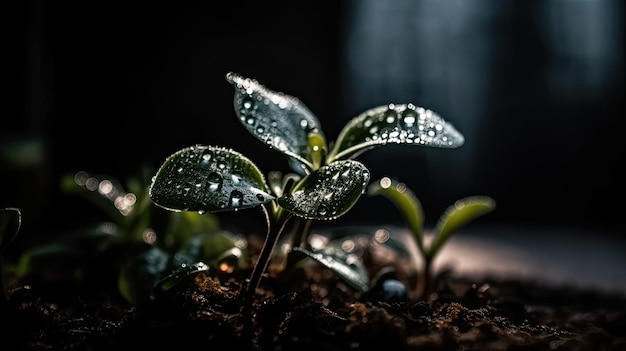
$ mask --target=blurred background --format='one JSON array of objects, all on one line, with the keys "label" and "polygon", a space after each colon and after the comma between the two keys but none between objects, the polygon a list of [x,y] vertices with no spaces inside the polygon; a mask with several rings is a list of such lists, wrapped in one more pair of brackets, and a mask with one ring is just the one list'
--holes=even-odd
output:
[{"label": "blurred background", "polygon": [[[466,195],[489,195],[497,201],[497,210],[475,223],[514,227],[569,228],[622,235],[624,135],[617,123],[624,115],[624,2],[617,0],[478,1],[436,0],[277,2],[234,2],[120,3],[30,0],[3,4],[5,48],[4,80],[6,108],[0,123],[2,193],[0,206],[22,208],[23,230],[44,234],[92,219],[100,213],[59,189],[60,176],[81,171],[111,175],[123,182],[147,167],[155,171],[169,154],[196,143],[228,146],[249,156],[263,171],[288,170],[285,156],[267,148],[241,127],[232,109],[233,87],[223,79],[228,70],[253,78],[270,88],[299,98],[320,120],[327,138],[332,141],[349,120],[368,108],[391,103],[413,103],[437,112],[466,136],[466,144],[454,150],[390,145],[368,151],[358,158],[371,169],[372,181],[388,175],[406,183],[423,202],[427,225],[432,225],[445,208]],[[340,221],[360,224],[403,223],[395,208],[384,198],[364,198]],[[263,223],[261,210],[252,209],[251,223]]]}]

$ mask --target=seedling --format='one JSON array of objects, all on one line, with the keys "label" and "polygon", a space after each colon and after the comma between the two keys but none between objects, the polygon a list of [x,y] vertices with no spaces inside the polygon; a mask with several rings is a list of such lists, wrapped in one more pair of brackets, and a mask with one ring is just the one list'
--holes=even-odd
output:
[{"label": "seedling", "polygon": [[403,183],[388,177],[384,177],[377,182],[372,182],[368,188],[368,196],[383,196],[392,202],[400,212],[424,261],[424,266],[418,277],[418,283],[416,289],[419,298],[427,297],[430,292],[432,277],[432,264],[436,256],[451,236],[471,221],[494,210],[496,206],[495,200],[487,196],[471,196],[457,200],[453,205],[449,206],[439,218],[432,232],[432,239],[429,243],[425,243],[424,226],[424,215],[422,205],[415,193]]},{"label": "seedling", "polygon": [[[17,280],[28,283],[45,282],[82,283],[95,281],[101,284],[111,283],[127,301],[135,306],[151,300],[154,286],[160,283],[161,291],[166,291],[168,286],[162,283],[175,281],[170,277],[183,272],[206,270],[211,266],[224,271],[229,271],[249,266],[247,251],[236,235],[221,229],[216,216],[202,215],[191,212],[180,213],[165,211],[154,205],[148,196],[149,179],[151,171],[142,168],[140,176],[130,177],[124,185],[112,176],[81,171],[63,176],[61,180],[61,189],[65,192],[86,199],[104,212],[103,219],[60,235],[53,240],[35,245],[21,254],[14,268]],[[0,215],[0,228],[4,223],[7,227],[2,238],[2,250],[15,230],[15,210],[10,212],[6,208]]]},{"label": "seedling", "polygon": [[218,146],[196,145],[182,149],[167,157],[152,180],[149,195],[156,205],[172,211],[195,211],[199,213],[233,211],[261,206],[267,221],[267,235],[256,264],[244,289],[247,296],[254,294],[269,263],[273,249],[291,217],[297,218],[291,238],[292,252],[303,253],[332,269],[354,287],[361,290],[367,289],[367,282],[352,269],[354,262],[345,262],[342,258],[308,251],[305,247],[311,222],[315,220],[335,220],[349,211],[365,191],[370,179],[370,173],[366,166],[354,159],[363,152],[379,146],[390,144],[455,148],[463,144],[464,138],[455,128],[434,112],[412,104],[392,104],[371,108],[349,121],[334,142],[328,143],[316,116],[297,98],[268,89],[257,81],[229,71],[225,79],[235,87],[234,106],[236,115],[244,127],[267,146],[286,155],[293,173],[283,175],[276,171],[269,172],[267,180],[256,164],[244,155],[232,149]]}]

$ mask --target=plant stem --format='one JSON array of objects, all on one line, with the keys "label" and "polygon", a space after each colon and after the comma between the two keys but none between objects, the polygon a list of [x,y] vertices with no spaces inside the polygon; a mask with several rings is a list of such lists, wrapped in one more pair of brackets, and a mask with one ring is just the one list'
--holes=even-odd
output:
[{"label": "plant stem", "polygon": [[311,226],[313,221],[309,219],[298,218],[295,225],[293,229],[293,234],[292,238],[291,247],[305,247],[308,242],[308,238],[310,231]]},{"label": "plant stem", "polygon": [[245,292],[246,296],[252,296],[256,293],[256,289],[259,285],[263,274],[267,268],[269,264],[272,252],[277,243],[281,233],[282,233],[291,215],[290,214],[277,220],[275,218],[271,217],[266,207],[262,206],[263,209],[266,216],[268,231],[260,253],[247,284]]},{"label": "plant stem", "polygon": [[418,292],[418,298],[421,300],[427,300],[431,292],[432,286],[432,271],[431,273],[432,265],[432,260],[427,256],[424,261],[424,268],[421,276],[419,277],[417,290]]}]

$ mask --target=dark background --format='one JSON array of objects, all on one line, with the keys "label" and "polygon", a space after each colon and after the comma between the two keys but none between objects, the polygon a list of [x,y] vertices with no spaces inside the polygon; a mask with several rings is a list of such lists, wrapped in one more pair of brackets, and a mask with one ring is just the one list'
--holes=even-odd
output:
[{"label": "dark background", "polygon": [[[229,146],[249,156],[263,171],[288,170],[285,157],[263,145],[240,126],[232,107],[233,88],[223,77],[229,70],[257,79],[270,89],[296,96],[316,114],[328,139],[332,141],[351,118],[372,107],[389,103],[415,103],[438,112],[466,136],[466,144],[455,150],[390,145],[372,150],[358,158],[370,168],[373,181],[383,176],[394,176],[412,188],[423,203],[428,225],[432,225],[444,208],[465,195],[489,195],[497,201],[498,209],[479,221],[504,226],[574,227],[616,232],[621,228],[624,205],[621,167],[624,159],[623,133],[618,122],[624,114],[623,2],[619,1],[403,1],[221,2],[201,1],[149,4],[30,0],[3,5],[5,47],[3,68],[6,108],[1,120],[2,190],[0,206],[22,208],[24,231],[54,231],[60,227],[85,222],[100,214],[82,200],[59,191],[59,176],[81,170],[112,175],[122,181],[138,174],[142,165],[156,169],[170,153],[197,143]],[[396,209],[383,198],[363,198],[341,221],[348,223],[402,223]],[[260,209],[253,214],[262,223]]]}]

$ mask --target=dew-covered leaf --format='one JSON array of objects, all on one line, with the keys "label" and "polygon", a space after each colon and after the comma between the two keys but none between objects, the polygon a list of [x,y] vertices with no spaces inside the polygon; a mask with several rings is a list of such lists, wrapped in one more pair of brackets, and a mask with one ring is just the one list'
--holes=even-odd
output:
[{"label": "dew-covered leaf", "polygon": [[241,154],[232,150],[219,147],[197,145],[180,150],[168,157],[162,165],[153,179],[150,189],[150,197],[154,203],[161,207],[174,211],[196,211],[200,213],[227,211],[254,207],[269,202],[275,198],[268,193],[267,185],[263,175],[253,162]]},{"label": "dew-covered leaf", "polygon": [[21,225],[21,211],[17,208],[2,208],[0,211],[0,251],[6,247],[10,243],[11,243],[17,234]]},{"label": "dew-covered leaf", "polygon": [[330,220],[335,219],[346,213],[357,201],[364,192],[370,178],[370,172],[362,163],[352,160],[344,160],[335,162],[322,167],[301,180],[290,193],[284,195],[277,200],[280,206],[300,217],[311,219]]},{"label": "dew-covered leaf", "polygon": [[[226,80],[235,86],[234,107],[236,114],[243,125],[247,130],[267,145],[299,161],[299,165],[305,165],[309,170],[313,169],[313,160],[308,149],[308,138],[310,133],[317,133],[324,139],[317,117],[298,99],[280,92],[270,90],[256,80],[244,77],[230,71],[226,76]],[[295,169],[295,164],[291,165],[298,173],[302,173],[302,168]]]},{"label": "dew-covered leaf", "polygon": [[333,248],[337,251],[342,251],[348,254],[353,254],[360,258],[364,258],[368,255],[372,255],[374,251],[388,250],[394,254],[405,258],[410,257],[411,253],[405,243],[387,230],[383,228],[378,228],[373,233],[369,232],[362,234],[355,234],[336,237],[328,242],[324,247]]},{"label": "dew-covered leaf", "polygon": [[163,294],[169,292],[173,289],[182,285],[180,284],[188,283],[194,279],[199,274],[208,272],[211,268],[203,262],[196,262],[191,264],[184,264],[177,268],[155,283],[154,287],[152,290],[152,297],[157,298]]},{"label": "dew-covered leaf", "polygon": [[496,201],[487,196],[471,196],[456,201],[453,205],[449,206],[439,219],[435,227],[433,240],[429,249],[429,255],[433,256],[437,253],[445,241],[460,228],[464,226],[474,219],[490,212],[494,210],[496,206]]},{"label": "dew-covered leaf", "polygon": [[339,135],[333,149],[328,157],[328,162],[340,159],[347,159],[352,158],[369,149],[386,144],[401,144],[436,147],[441,148],[455,148],[461,146],[464,142],[463,135],[436,113],[409,103],[400,105],[390,104],[369,109],[353,119],[346,125]]},{"label": "dew-covered leaf", "polygon": [[291,251],[301,253],[311,258],[330,270],[355,289],[361,292],[367,292],[369,289],[369,276],[366,268],[361,261],[355,256],[329,248],[325,248],[314,252],[304,249],[295,246]]}]

